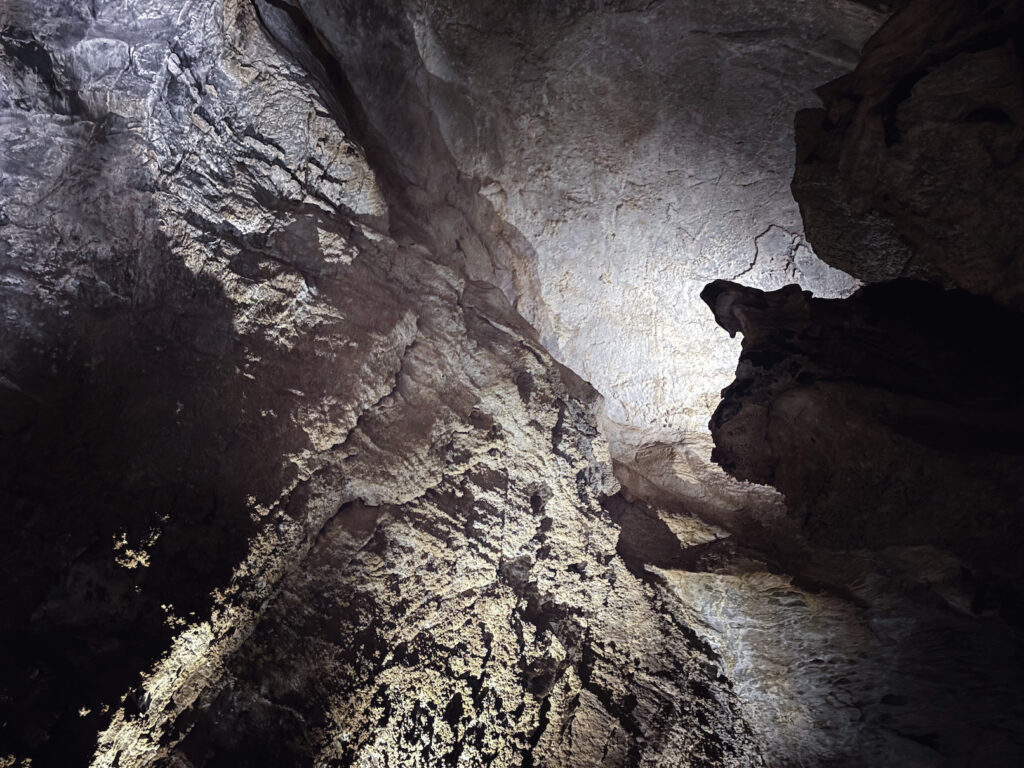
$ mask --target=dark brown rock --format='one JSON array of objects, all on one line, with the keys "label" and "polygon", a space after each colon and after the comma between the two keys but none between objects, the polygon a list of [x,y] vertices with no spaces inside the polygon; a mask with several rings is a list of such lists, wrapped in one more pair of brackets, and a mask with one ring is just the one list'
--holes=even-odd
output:
[{"label": "dark brown rock", "polygon": [[993,567],[1017,569],[1015,550],[1020,541],[1020,501],[1024,492],[1024,460],[1017,449],[1024,437],[1024,387],[1021,383],[1022,364],[1006,348],[1007,341],[1024,334],[1024,318],[982,299],[909,280],[867,287],[847,300],[817,300],[794,286],[769,293],[718,280],[702,294],[725,329],[743,334],[743,350],[735,382],[727,389],[711,423],[716,445],[713,458],[737,477],[778,487],[811,540],[833,548],[879,547],[898,544],[932,544],[946,547]]},{"label": "dark brown rock", "polygon": [[[864,670],[890,659],[866,690],[886,692],[882,700],[889,714],[862,708],[866,736],[874,725],[918,740],[932,754],[921,765],[1015,765],[1023,754],[1020,713],[1024,711],[1018,655],[1024,573],[1019,553],[1024,542],[1024,390],[1021,364],[1010,343],[1024,332],[1024,318],[986,299],[920,282],[906,280],[868,286],[844,300],[818,300],[794,286],[768,293],[720,280],[709,285],[702,295],[726,331],[743,334],[743,349],[735,381],[726,390],[710,425],[716,444],[713,458],[735,477],[773,485],[785,494],[788,511],[809,545],[802,557],[786,556],[779,564],[801,582],[845,594],[871,615],[873,626],[903,626],[904,630],[864,651]],[[943,611],[932,603],[943,594],[948,602]],[[994,729],[1007,733],[1006,740],[992,741]]]},{"label": "dark brown rock", "polygon": [[825,108],[802,111],[797,118],[797,162],[792,192],[799,203],[809,240],[822,260],[868,282],[904,277],[918,277],[992,296],[1001,303],[1024,307],[1024,219],[1013,213],[1024,209],[1024,66],[1020,57],[1024,40],[1024,6],[1019,2],[971,2],[943,0],[910,2],[869,41],[856,71],[819,89]]}]

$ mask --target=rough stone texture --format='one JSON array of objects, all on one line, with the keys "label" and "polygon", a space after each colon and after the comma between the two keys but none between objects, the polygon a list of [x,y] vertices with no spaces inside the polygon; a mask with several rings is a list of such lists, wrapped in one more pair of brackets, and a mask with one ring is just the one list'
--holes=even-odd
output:
[{"label": "rough stone texture", "polygon": [[1019,308],[1024,306],[1024,221],[1012,213],[1024,209],[1024,68],[1021,58],[1024,5],[1018,2],[974,3],[944,0],[910,3],[871,40],[856,71],[819,89],[825,108],[805,111],[797,119],[798,158],[793,186],[810,239],[823,260],[867,282],[904,277],[925,278],[985,295]]},{"label": "rough stone texture", "polygon": [[[867,282],[908,275],[986,295],[996,302],[909,281],[867,287],[843,302],[815,300],[795,286],[768,293],[719,280],[703,294],[723,328],[745,336],[738,371],[712,421],[716,459],[735,477],[772,484],[783,492],[792,529],[774,527],[794,537],[771,561],[775,571],[794,575],[752,605],[749,578],[686,578],[683,600],[705,624],[744,700],[794,717],[805,705],[834,744],[855,733],[847,754],[864,764],[923,765],[1017,766],[1024,760],[1024,698],[1021,694],[1022,498],[1020,446],[1024,400],[1019,359],[1010,351],[1024,327],[1021,306],[1020,166],[1022,87],[1020,56],[1021,5],[1015,2],[911,2],[869,41],[857,71],[818,90],[826,106],[797,117],[798,158],[793,186],[812,244],[825,261]],[[765,697],[764,683],[781,662],[798,669],[805,695],[789,695],[785,685]],[[850,706],[851,723],[831,733],[843,709],[818,705],[814,691]],[[836,665],[834,675],[805,664],[811,655]],[[787,600],[787,610],[771,609],[771,600]]]},{"label": "rough stone texture", "polygon": [[[722,273],[772,288],[794,279],[839,294],[853,284],[813,259],[782,181],[790,173],[789,120],[806,87],[841,70],[878,19],[876,3],[480,3],[97,0],[9,0],[0,10],[0,289],[5,322],[0,333],[0,765],[46,766],[477,765],[538,766],[869,766],[1016,765],[1017,678],[992,681],[992,669],[1013,670],[1018,650],[1005,623],[1011,577],[979,571],[966,551],[945,549],[951,529],[918,546],[897,537],[840,554],[788,512],[776,492],[708,472],[709,437],[702,429],[735,348],[695,306],[699,284]],[[609,390],[611,406],[546,352],[544,344]]]},{"label": "rough stone texture", "polygon": [[[250,765],[439,765],[460,757],[469,765],[758,765],[761,750],[712,651],[681,620],[682,609],[666,584],[617,554],[620,526],[600,500],[616,490],[605,443],[593,425],[599,401],[591,388],[552,360],[498,289],[470,278],[484,268],[431,232],[413,216],[446,211],[443,200],[412,209],[389,157],[343,86],[319,96],[309,76],[265,36],[253,7],[246,3],[33,2],[3,6],[0,111],[2,125],[2,461],[0,763],[37,766]],[[302,30],[263,6],[263,19],[281,45]]]},{"label": "rough stone texture", "polygon": [[[943,546],[976,561],[984,558],[991,570],[1019,569],[1015,549],[1024,466],[1015,450],[1024,429],[1024,400],[1018,363],[1007,364],[1001,338],[990,335],[993,328],[1012,338],[1024,331],[1024,320],[1016,313],[995,308],[989,301],[906,280],[867,287],[845,301],[818,300],[792,286],[769,294],[719,280],[704,292],[720,323],[732,333],[742,332],[744,349],[735,382],[726,390],[711,426],[716,444],[714,459],[737,477],[775,486],[787,496],[788,509],[814,541],[830,546],[881,546],[910,543]],[[914,475],[912,483],[902,478],[901,465]]]},{"label": "rough stone texture", "polygon": [[[605,396],[609,427],[640,427],[648,440],[699,441],[706,433],[706,423],[734,367],[738,347],[715,328],[698,297],[710,279],[728,277],[771,289],[794,281],[825,295],[846,295],[857,283],[818,261],[804,240],[799,215],[788,188],[793,160],[792,114],[813,102],[812,88],[854,66],[861,45],[883,16],[852,2],[656,2],[628,0],[588,3],[390,1],[346,4],[343,13],[332,0],[294,0],[341,62],[372,123],[395,153],[402,175],[416,186],[417,199],[444,197],[474,225],[471,231],[453,232],[449,213],[424,219],[425,225],[452,241],[492,271],[554,356],[588,380]],[[609,431],[616,454],[630,451],[630,436]]]},{"label": "rough stone texture", "polygon": [[[906,765],[1017,765],[1024,757],[1024,702],[1019,633],[1024,577],[1019,553],[1024,540],[1021,518],[1024,466],[1018,447],[1024,432],[1024,393],[1020,363],[1006,354],[1004,340],[1024,333],[1024,318],[989,301],[911,280],[868,286],[846,300],[816,300],[795,286],[768,293],[720,280],[708,286],[703,295],[726,331],[743,334],[743,350],[735,382],[725,391],[712,423],[716,460],[738,478],[774,485],[785,495],[788,511],[811,548],[808,564],[787,567],[789,572],[844,591],[849,611],[873,613],[878,626],[861,667],[832,689],[834,693],[864,685],[862,677],[881,665],[885,676],[862,690],[888,690],[881,704],[897,702],[900,709],[879,726],[925,745],[929,751]],[[798,611],[786,615],[802,627],[785,649],[808,642],[817,620],[800,624]],[[719,589],[711,594],[728,611],[738,600]],[[745,611],[741,626],[757,622],[758,611]],[[879,712],[854,704],[869,723]],[[824,643],[835,648],[838,634]]]}]

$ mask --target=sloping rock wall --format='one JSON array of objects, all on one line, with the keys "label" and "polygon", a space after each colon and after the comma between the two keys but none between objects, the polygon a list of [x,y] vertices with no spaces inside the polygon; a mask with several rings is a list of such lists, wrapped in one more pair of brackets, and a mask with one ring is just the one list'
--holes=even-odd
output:
[{"label": "sloping rock wall", "polygon": [[600,399],[590,387],[551,359],[530,328],[462,251],[412,222],[385,157],[374,170],[366,155],[383,151],[344,92],[320,94],[307,72],[271,42],[251,4],[10,2],[3,8],[3,145],[2,534],[3,604],[0,762],[38,766],[443,764],[455,759],[491,765],[759,764],[759,750],[714,653],[688,629],[664,584],[629,569],[616,550],[620,528],[601,500],[616,490],[606,445],[593,424]]}]

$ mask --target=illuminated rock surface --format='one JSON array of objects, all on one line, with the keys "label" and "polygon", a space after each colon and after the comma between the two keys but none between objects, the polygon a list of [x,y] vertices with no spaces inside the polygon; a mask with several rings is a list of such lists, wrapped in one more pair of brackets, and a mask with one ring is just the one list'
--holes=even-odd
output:
[{"label": "illuminated rock surface", "polygon": [[304,72],[274,50],[249,4],[225,3],[166,8],[119,3],[13,7],[6,12],[4,74],[4,297],[3,740],[4,754],[41,765],[225,764],[444,763],[458,754],[475,764],[593,765],[606,762],[757,764],[760,749],[712,652],[685,624],[664,583],[628,567],[616,553],[619,527],[600,502],[616,489],[605,442],[595,430],[595,391],[551,359],[499,290],[469,279],[464,255],[427,233],[417,239],[400,198],[392,225],[379,178],[344,130],[360,131],[358,108],[320,101]]},{"label": "illuminated rock surface", "polygon": [[[0,11],[0,293],[5,320],[0,333],[0,765],[65,766],[577,766],[1018,765],[1020,713],[1011,613],[1017,589],[1012,451],[999,468],[908,451],[905,475],[881,466],[877,501],[893,481],[950,475],[947,459],[992,501],[989,538],[960,537],[963,516],[933,527],[925,508],[895,535],[906,501],[874,511],[857,494],[803,495],[810,482],[852,460],[805,444],[813,429],[784,434],[788,458],[747,430],[719,448],[731,472],[787,492],[736,481],[709,464],[708,420],[740,350],[698,298],[705,283],[721,277],[772,290],[794,281],[825,295],[848,295],[856,282],[813,257],[788,188],[793,156],[792,118],[812,87],[854,66],[860,45],[882,20],[877,2],[428,3],[255,0],[9,0]],[[769,313],[747,330],[773,348],[790,319],[773,302],[794,298],[803,340],[821,331],[797,288],[779,295],[718,283]],[[735,384],[724,408],[765,408],[794,375],[786,363],[821,351],[781,344],[748,393]],[[857,449],[889,462],[888,433],[865,419]],[[844,410],[817,403],[833,435],[864,415],[852,394]],[[964,502],[939,483],[931,492],[961,516]],[[858,317],[858,299],[835,304],[835,318]],[[828,225],[847,232],[861,223],[854,215]]]},{"label": "illuminated rock surface", "polygon": [[[555,356],[592,383],[605,397],[609,419],[656,436],[705,431],[708,416],[735,367],[736,345],[718,332],[698,296],[711,279],[728,276],[754,286],[774,288],[796,281],[822,295],[849,294],[856,282],[816,260],[803,238],[799,213],[789,192],[793,163],[792,115],[800,108],[817,104],[811,89],[853,67],[861,46],[882,17],[853,2],[659,2],[615,0],[587,13],[583,4],[489,1],[469,3],[408,2],[402,19],[356,15],[339,22],[329,0],[302,0],[299,4],[342,61],[371,117],[386,136],[433,131],[441,138],[429,145],[409,142],[420,154],[407,159],[408,167],[435,174],[441,152],[500,216],[499,235],[511,244],[517,306]],[[380,84],[375,59],[350,44],[353,38],[394,46],[404,54],[402,91]]]}]

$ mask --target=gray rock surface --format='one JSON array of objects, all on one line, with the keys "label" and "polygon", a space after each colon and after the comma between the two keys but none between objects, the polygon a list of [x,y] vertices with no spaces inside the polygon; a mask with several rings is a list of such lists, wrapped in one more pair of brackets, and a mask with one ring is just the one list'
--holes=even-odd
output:
[{"label": "gray rock surface", "polygon": [[[855,284],[812,257],[788,192],[792,114],[810,86],[843,71],[880,17],[875,3],[480,3],[97,0],[10,0],[0,8],[0,489],[0,766],[432,765],[579,766],[933,765],[928,723],[895,714],[904,696],[925,696],[933,666],[902,663],[949,607],[972,602],[954,559],[929,551],[841,555],[812,545],[774,492],[709,470],[710,437],[704,428],[737,349],[696,300],[704,281],[724,275],[771,288],[792,280],[837,295]],[[981,729],[981,755],[1007,752],[999,732]],[[607,400],[556,359],[598,384]]]},{"label": "gray rock surface", "polygon": [[471,259],[428,233],[418,240],[408,208],[384,202],[394,179],[381,181],[352,137],[362,123],[355,106],[318,96],[308,75],[268,40],[251,5],[226,3],[9,3],[3,10],[2,108],[3,268],[3,648],[1,761],[6,765],[84,765],[445,764],[458,750],[465,762],[496,765],[759,765],[761,752],[714,653],[685,625],[666,585],[628,567],[616,551],[619,527],[600,500],[616,490],[605,442],[594,427],[597,393],[551,359],[499,290],[474,279]]},{"label": "gray rock surface", "polygon": [[[1024,669],[1020,664],[1019,609],[1024,582],[1020,553],[1024,538],[1020,517],[1024,464],[1017,448],[1024,425],[1022,368],[992,329],[1011,338],[1024,333],[1024,317],[987,300],[907,280],[868,286],[845,300],[817,300],[793,285],[772,293],[718,280],[703,293],[724,329],[743,335],[743,352],[735,381],[725,392],[712,424],[716,460],[736,477],[773,485],[785,494],[789,515],[810,547],[802,560],[783,554],[785,571],[846,599],[817,611],[812,621],[800,622],[807,596],[792,596],[798,607],[785,613],[799,628],[781,648],[814,647],[814,628],[839,607],[849,611],[848,628],[871,627],[862,645],[850,631],[842,644],[835,633],[822,644],[835,650],[836,671],[828,695],[847,700],[858,723],[860,764],[871,764],[871,742],[882,734],[891,738],[883,754],[917,743],[927,748],[915,755],[912,747],[899,764],[1012,766],[1024,759]],[[759,614],[776,627],[780,614],[761,605],[758,610],[736,610],[744,590],[731,594],[711,586],[705,599],[717,607],[704,615],[743,615],[726,632],[757,631]],[[884,694],[871,703],[869,690]]]},{"label": "gray rock surface", "polygon": [[523,2],[390,2],[338,14],[334,2],[296,0],[345,69],[370,119],[395,153],[402,173],[419,187],[466,210],[479,210],[481,195],[497,215],[470,216],[475,230],[452,233],[450,215],[430,224],[469,252],[487,249],[507,293],[555,357],[588,380],[603,394],[614,452],[629,452],[628,428],[640,428],[648,440],[701,440],[720,392],[731,376],[739,348],[715,327],[698,297],[709,280],[726,277],[771,290],[794,281],[822,295],[846,295],[857,282],[817,260],[804,239],[799,213],[788,189],[793,165],[793,113],[816,102],[811,89],[855,66],[860,47],[883,19],[878,12],[844,0],[824,2],[617,2],[571,4]]}]

